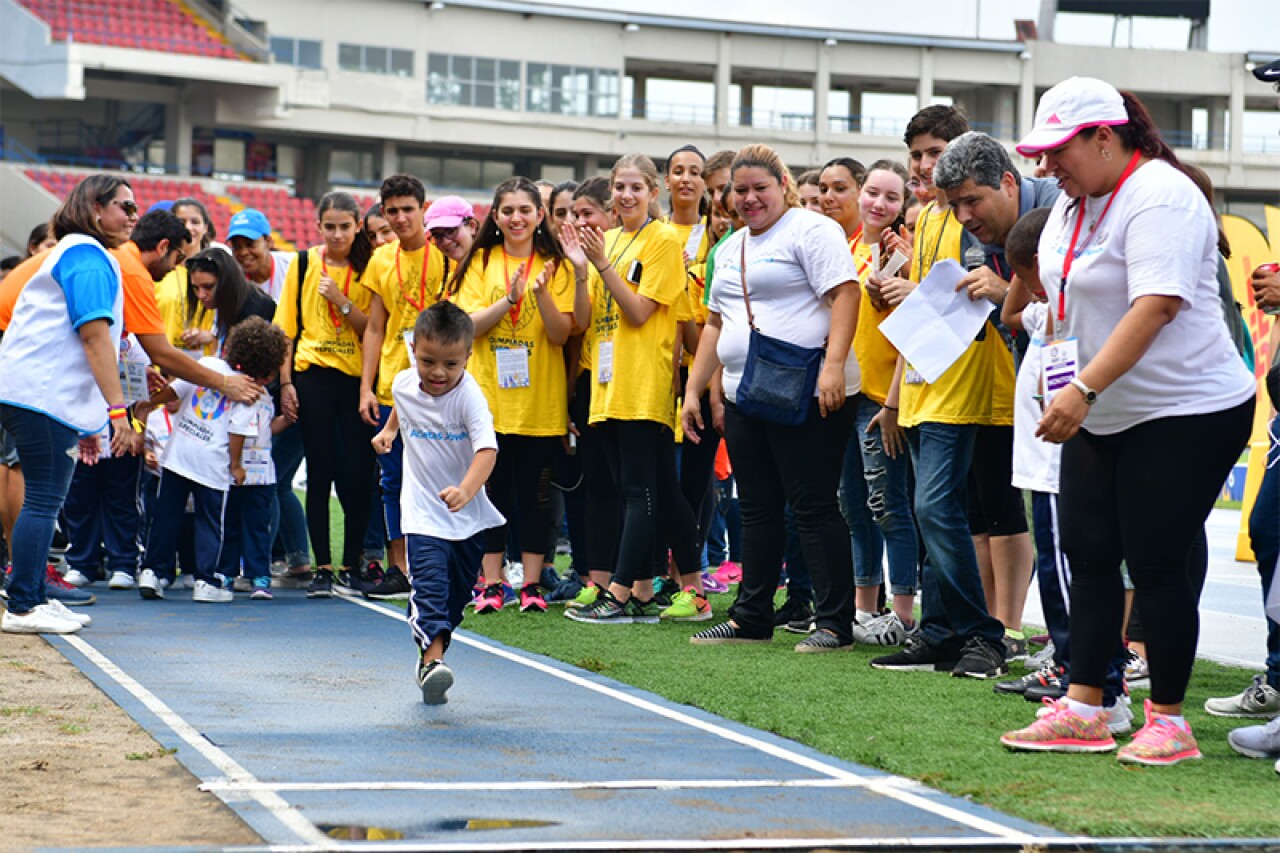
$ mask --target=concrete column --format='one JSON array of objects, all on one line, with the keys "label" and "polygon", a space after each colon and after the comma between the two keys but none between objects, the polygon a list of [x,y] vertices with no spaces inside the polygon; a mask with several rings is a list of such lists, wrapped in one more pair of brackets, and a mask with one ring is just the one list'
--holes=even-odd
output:
[{"label": "concrete column", "polygon": [[754,122],[753,115],[753,94],[754,88],[750,83],[741,85],[740,110],[740,119],[739,124],[742,126],[753,126]]},{"label": "concrete column", "polygon": [[382,179],[399,172],[399,165],[398,148],[397,143],[393,140],[384,140],[381,146],[380,155],[379,174]]},{"label": "concrete column", "polygon": [[1227,185],[1241,185],[1244,181],[1243,156],[1243,132],[1245,104],[1245,69],[1243,63],[1236,63],[1232,70],[1230,83],[1229,106],[1229,149]]},{"label": "concrete column", "polygon": [[600,168],[598,155],[591,153],[587,153],[583,159],[583,171],[582,176],[583,180],[595,176],[598,172]]},{"label": "concrete column", "polygon": [[180,88],[177,94],[176,103],[165,104],[165,168],[167,172],[182,175],[190,175],[192,166],[193,124],[187,110],[185,92]]},{"label": "concrete column", "polygon": [[933,61],[932,48],[921,48],[917,94],[918,104],[916,109],[922,109],[933,102],[934,95]]},{"label": "concrete column", "polygon": [[821,42],[817,42],[816,70],[813,88],[814,94],[814,103],[813,118],[815,143],[822,144],[830,137],[830,124],[828,118],[828,106],[830,91],[830,70],[832,49]]},{"label": "concrete column", "polygon": [[297,194],[316,199],[321,198],[329,189],[330,184],[329,177],[331,161],[329,144],[313,143],[302,151],[300,169],[301,173],[297,180]]},{"label": "concrete column", "polygon": [[717,136],[724,136],[728,129],[730,123],[729,108],[732,71],[732,47],[730,34],[721,34],[718,41],[717,64],[715,72],[715,120]]},{"label": "concrete column", "polygon": [[632,106],[631,117],[635,119],[643,119],[646,115],[646,107],[645,103],[647,99],[646,92],[647,77],[643,75],[637,74],[633,76],[633,83]]},{"label": "concrete column", "polygon": [[861,133],[862,127],[862,103],[863,87],[859,84],[847,87],[848,95],[848,121],[845,127],[846,132],[853,133]]},{"label": "concrete column", "polygon": [[1207,104],[1208,120],[1208,149],[1213,150],[1227,150],[1227,129],[1226,125],[1229,108],[1229,98],[1214,97],[1209,99]]},{"label": "concrete column", "polygon": [[1013,138],[1017,134],[1016,119],[1016,90],[1009,88],[1002,88],[995,93],[993,119],[994,126],[992,135],[998,138],[1007,140]]},{"label": "concrete column", "polygon": [[1030,132],[1033,126],[1036,106],[1036,101],[1034,81],[1034,42],[1023,53],[1027,58],[1021,60],[1021,74],[1017,97],[1017,127],[1016,136],[1020,139]]}]

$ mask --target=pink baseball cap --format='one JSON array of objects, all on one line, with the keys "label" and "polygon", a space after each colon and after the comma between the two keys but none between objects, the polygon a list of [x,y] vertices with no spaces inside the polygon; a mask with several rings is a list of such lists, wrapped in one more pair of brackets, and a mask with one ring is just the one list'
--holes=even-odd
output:
[{"label": "pink baseball cap", "polygon": [[1085,128],[1106,125],[1111,126],[1127,124],[1129,119],[1122,96],[1113,86],[1099,79],[1086,77],[1072,77],[1056,85],[1044,93],[1037,108],[1034,126],[1030,133],[1015,146],[1017,152],[1026,157],[1035,157],[1045,150],[1057,147],[1067,142]]},{"label": "pink baseball cap", "polygon": [[425,214],[425,228],[429,231],[435,228],[452,228],[460,225],[468,219],[474,218],[474,211],[472,205],[460,197],[456,196],[447,196],[438,199],[431,204]]}]

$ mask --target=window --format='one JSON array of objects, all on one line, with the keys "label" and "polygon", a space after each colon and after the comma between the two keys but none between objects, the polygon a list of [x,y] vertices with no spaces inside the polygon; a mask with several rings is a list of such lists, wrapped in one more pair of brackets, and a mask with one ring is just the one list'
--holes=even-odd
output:
[{"label": "window", "polygon": [[520,62],[486,58],[432,53],[428,55],[427,101],[431,104],[471,106],[493,109],[518,110],[520,95]]},{"label": "window", "polygon": [[316,69],[322,68],[321,51],[321,41],[273,36],[270,40],[271,52],[276,62],[307,68]]},{"label": "window", "polygon": [[527,110],[538,112],[590,116],[616,116],[619,108],[620,85],[618,72],[613,70],[533,63],[528,63]]},{"label": "window", "polygon": [[414,55],[412,51],[391,48],[340,43],[338,57],[340,70],[384,74],[402,77],[412,77],[414,72]]},{"label": "window", "polygon": [[464,159],[422,154],[409,154],[401,156],[400,165],[404,172],[417,176],[429,188],[436,189],[445,188],[488,192],[495,186],[515,174],[514,163],[509,161]]}]

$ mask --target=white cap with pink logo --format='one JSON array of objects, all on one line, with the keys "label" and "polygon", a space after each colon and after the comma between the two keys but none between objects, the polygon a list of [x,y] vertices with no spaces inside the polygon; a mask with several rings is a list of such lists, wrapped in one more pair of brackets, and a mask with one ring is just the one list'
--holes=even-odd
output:
[{"label": "white cap with pink logo", "polygon": [[1104,125],[1114,126],[1128,123],[1129,118],[1122,96],[1113,86],[1096,78],[1072,77],[1052,87],[1041,97],[1036,113],[1034,127],[1014,148],[1025,157],[1036,157],[1043,151],[1063,145],[1084,129]]}]

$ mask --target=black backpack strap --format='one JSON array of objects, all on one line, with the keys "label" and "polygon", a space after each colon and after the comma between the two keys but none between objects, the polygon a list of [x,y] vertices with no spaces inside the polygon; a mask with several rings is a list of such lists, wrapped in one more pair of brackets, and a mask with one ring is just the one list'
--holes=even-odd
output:
[{"label": "black backpack strap", "polygon": [[298,345],[303,328],[302,293],[307,273],[309,258],[309,252],[305,249],[297,251],[298,283],[296,298],[296,330],[293,340],[294,371],[296,371],[296,362]]}]

